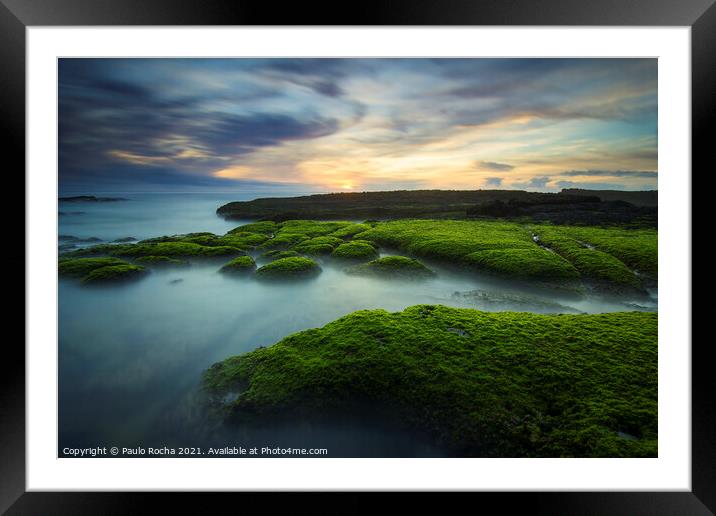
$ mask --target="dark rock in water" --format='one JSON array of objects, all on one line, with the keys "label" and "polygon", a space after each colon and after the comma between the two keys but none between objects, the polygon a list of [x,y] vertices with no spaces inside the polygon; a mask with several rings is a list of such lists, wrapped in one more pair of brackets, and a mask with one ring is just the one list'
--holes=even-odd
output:
[{"label": "dark rock in water", "polygon": [[61,202],[71,203],[92,202],[107,202],[126,201],[129,199],[117,197],[99,197],[88,195],[79,196],[61,197],[58,200]]},{"label": "dark rock in water", "polygon": [[176,284],[180,283],[184,281],[183,278],[179,278],[171,280],[167,283],[172,284]]},{"label": "dark rock in water", "polygon": [[451,297],[456,300],[467,302],[479,309],[523,311],[537,311],[540,313],[564,313],[579,314],[583,312],[572,307],[555,302],[543,299],[542,298],[504,292],[481,290],[474,290],[463,292],[454,292]]},{"label": "dark rock in water", "polygon": [[137,241],[137,239],[133,237],[124,237],[111,241],[114,243],[123,243]]},{"label": "dark rock in water", "polygon": [[102,242],[102,239],[95,237],[82,238],[70,235],[59,235],[58,240],[62,242],[70,242],[78,244],[85,243],[93,243]]}]

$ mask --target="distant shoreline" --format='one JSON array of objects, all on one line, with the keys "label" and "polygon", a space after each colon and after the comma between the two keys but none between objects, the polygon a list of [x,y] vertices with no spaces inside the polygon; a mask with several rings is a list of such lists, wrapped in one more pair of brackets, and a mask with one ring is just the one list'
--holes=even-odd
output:
[{"label": "distant shoreline", "polygon": [[402,218],[500,218],[511,219],[526,218],[536,221],[577,224],[635,224],[656,226],[657,218],[658,191],[630,191],[565,189],[557,193],[532,192],[521,190],[407,190],[372,192],[354,192],[319,194],[291,197],[258,198],[250,201],[236,201],[225,204],[217,209],[217,214],[225,219],[244,220],[270,220],[279,221],[295,219],[329,220],[360,219],[392,220]]}]

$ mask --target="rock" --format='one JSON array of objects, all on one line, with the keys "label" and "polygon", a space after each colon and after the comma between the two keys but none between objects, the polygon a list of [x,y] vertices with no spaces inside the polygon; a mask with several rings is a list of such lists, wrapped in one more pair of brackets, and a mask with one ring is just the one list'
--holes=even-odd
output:
[{"label": "rock", "polygon": [[256,262],[249,256],[242,256],[232,260],[221,267],[220,272],[228,274],[241,275],[245,275],[253,272],[256,268]]},{"label": "rock", "polygon": [[315,277],[321,272],[321,268],[315,261],[308,258],[300,257],[292,257],[288,258],[281,258],[259,268],[256,272],[257,279],[266,280],[285,280],[306,279]]},{"label": "rock", "polygon": [[436,274],[417,260],[401,256],[388,256],[346,269],[346,272],[350,274],[379,276],[384,278],[407,279],[415,280],[420,279],[425,279],[433,276]]}]

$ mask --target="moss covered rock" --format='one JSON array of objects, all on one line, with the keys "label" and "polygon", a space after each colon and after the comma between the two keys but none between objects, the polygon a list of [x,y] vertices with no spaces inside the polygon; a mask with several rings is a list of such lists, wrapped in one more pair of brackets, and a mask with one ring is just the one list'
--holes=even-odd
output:
[{"label": "moss covered rock", "polygon": [[336,247],[343,243],[342,239],[336,237],[326,236],[319,237],[316,237],[303,241],[292,248],[293,250],[301,254],[316,256],[331,254],[335,247]]},{"label": "moss covered rock", "polygon": [[332,257],[338,259],[346,261],[365,261],[372,260],[378,257],[379,255],[374,246],[370,245],[369,243],[357,241],[352,241],[350,242],[344,243],[337,247],[331,254]]},{"label": "moss covered rock", "polygon": [[248,232],[253,233],[257,233],[265,235],[271,235],[277,232],[279,227],[277,223],[272,221],[260,221],[258,222],[252,223],[240,226],[228,232],[228,234],[244,233]]},{"label": "moss covered rock", "polygon": [[245,250],[249,249],[253,249],[268,240],[269,237],[263,234],[247,232],[235,232],[233,233],[229,233],[221,237],[216,240],[216,245],[230,246]]},{"label": "moss covered rock", "polygon": [[483,271],[522,279],[569,280],[578,280],[580,275],[577,269],[567,260],[556,254],[535,246],[526,248],[502,249],[495,249],[478,251],[465,256],[464,262],[468,267]]},{"label": "moss covered rock", "polygon": [[149,243],[126,246],[115,246],[119,249],[108,249],[110,255],[117,256],[127,256],[129,257],[152,256],[188,257],[201,258],[231,256],[242,255],[242,251],[234,247],[228,246],[208,246],[187,242],[160,242],[156,243]]},{"label": "moss covered rock", "polygon": [[62,253],[61,258],[72,258],[98,256],[112,256],[120,252],[131,249],[135,244],[100,244],[63,253]]},{"label": "moss covered rock", "polygon": [[257,248],[262,249],[273,249],[284,250],[292,247],[310,238],[306,235],[300,234],[287,233],[278,235],[266,241]]},{"label": "moss covered rock", "polygon": [[134,261],[141,264],[146,266],[167,267],[183,267],[191,265],[188,261],[169,257],[167,256],[158,256],[150,255],[148,256],[143,256],[137,257]]},{"label": "moss covered rock", "polygon": [[300,255],[296,251],[290,250],[271,250],[273,251],[268,251],[259,256],[262,260],[271,261],[284,258],[296,257]]},{"label": "moss covered rock", "polygon": [[423,279],[434,276],[434,272],[418,261],[410,258],[399,256],[388,256],[349,268],[345,271],[350,274],[367,275],[371,275],[389,278],[414,279]]},{"label": "moss covered rock", "polygon": [[139,244],[170,242],[182,242],[195,243],[201,245],[212,245],[218,237],[214,234],[209,232],[195,232],[197,233],[192,233],[176,235],[155,237],[147,239],[141,240]]},{"label": "moss covered rock", "polygon": [[256,268],[256,264],[254,260],[249,256],[242,256],[232,260],[223,266],[219,271],[223,273],[236,274],[248,274],[253,272]]},{"label": "moss covered rock", "polygon": [[372,226],[368,224],[362,223],[356,223],[341,228],[331,233],[331,236],[337,237],[342,239],[351,237],[359,233],[369,230]]},{"label": "moss covered rock", "polygon": [[121,265],[113,265],[94,269],[87,274],[82,280],[82,284],[111,283],[122,282],[138,278],[144,275],[146,271],[144,267],[136,265],[126,264]]},{"label": "moss covered rock", "polygon": [[314,261],[308,258],[300,257],[292,257],[288,258],[281,258],[259,268],[256,272],[256,278],[264,280],[285,280],[302,279],[314,277],[321,272],[320,266]]},{"label": "moss covered rock", "polygon": [[217,400],[227,393],[237,394],[236,400],[222,407],[227,418],[246,424],[263,424],[276,419],[295,421],[335,416],[347,417],[366,405],[377,421],[427,433],[450,454],[461,456],[533,457],[657,457],[657,313],[632,312],[591,315],[544,315],[510,312],[493,313],[421,304],[393,314],[379,309],[355,312],[322,327],[290,335],[277,344],[217,363],[205,373],[204,386]]},{"label": "moss covered rock", "polygon": [[129,263],[121,259],[106,257],[100,258],[84,258],[60,259],[58,266],[58,275],[66,277],[82,278],[95,269],[109,266],[124,265],[130,265]]},{"label": "moss covered rock", "polygon": [[375,242],[369,240],[361,239],[354,239],[350,241],[352,242],[350,243],[360,243],[369,245],[377,249],[378,249],[379,245]]},{"label": "moss covered rock", "polygon": [[625,289],[642,290],[641,280],[620,260],[614,256],[576,239],[568,235],[568,230],[557,227],[541,227],[538,237],[539,241],[570,262],[582,276],[599,284],[607,285],[614,290]]}]

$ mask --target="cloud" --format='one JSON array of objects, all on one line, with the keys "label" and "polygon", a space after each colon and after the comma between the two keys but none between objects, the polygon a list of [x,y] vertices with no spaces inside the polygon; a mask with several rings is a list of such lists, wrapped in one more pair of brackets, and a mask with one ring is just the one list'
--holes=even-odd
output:
[{"label": "cloud", "polygon": [[646,178],[657,178],[659,172],[653,171],[642,171],[620,170],[572,170],[563,172],[559,175],[566,176],[582,176],[586,177],[590,176],[597,177],[607,176],[612,177],[623,177]]},{"label": "cloud", "polygon": [[477,168],[484,170],[499,171],[505,172],[506,171],[510,171],[516,168],[512,165],[504,163],[493,162],[487,161],[477,161],[476,164]]},{"label": "cloud", "polygon": [[485,178],[485,185],[487,186],[491,186],[498,187],[502,186],[503,180],[503,178],[499,177],[489,177]]},{"label": "cloud", "polygon": [[534,177],[529,180],[527,184],[528,187],[539,188],[545,188],[547,184],[552,178],[545,176],[540,176],[538,177]]},{"label": "cloud", "polygon": [[389,187],[402,184],[427,188],[473,188],[476,169],[499,175],[518,169],[520,177],[506,187],[555,188],[545,177],[609,177],[631,187],[656,178],[657,158],[656,136],[657,66],[654,59],[77,59],[59,59],[59,178],[61,183],[133,184],[141,181],[141,175],[184,185],[188,176],[226,184],[247,179],[266,182],[315,184],[328,188],[351,184],[353,189]]},{"label": "cloud", "polygon": [[628,188],[625,184],[602,182],[584,182],[562,181],[557,181],[556,184],[559,188],[574,188],[590,190],[642,190],[646,188]]}]

